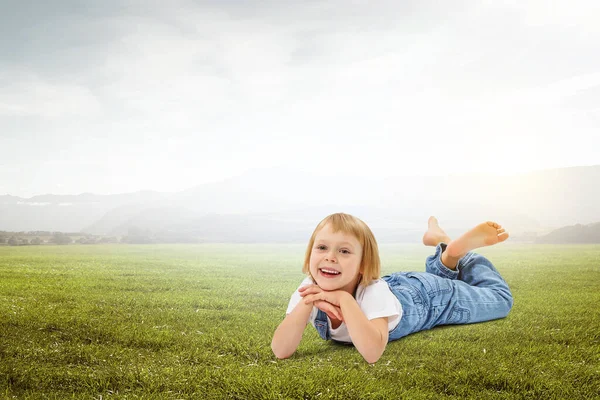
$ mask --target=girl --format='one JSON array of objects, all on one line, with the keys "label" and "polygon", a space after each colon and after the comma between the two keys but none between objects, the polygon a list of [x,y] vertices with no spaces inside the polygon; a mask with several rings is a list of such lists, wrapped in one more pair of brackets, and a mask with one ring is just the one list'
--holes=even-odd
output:
[{"label": "girl", "polygon": [[380,278],[380,261],[377,243],[369,227],[359,218],[338,212],[327,217],[318,224],[311,237],[306,251],[303,272],[309,275],[291,297],[286,316],[274,333],[271,346],[276,358],[287,358],[295,352],[308,321],[314,326],[322,338],[353,344],[368,363],[374,363],[380,358],[388,342],[418,331],[432,328],[436,325],[473,323],[506,317],[512,306],[513,300],[508,286],[489,260],[471,250],[505,241],[509,235],[498,223],[488,221],[478,225],[455,240],[451,240],[441,228],[434,217],[429,217],[428,228],[423,237],[423,244],[436,247],[435,254],[426,259],[426,272],[398,272]]}]

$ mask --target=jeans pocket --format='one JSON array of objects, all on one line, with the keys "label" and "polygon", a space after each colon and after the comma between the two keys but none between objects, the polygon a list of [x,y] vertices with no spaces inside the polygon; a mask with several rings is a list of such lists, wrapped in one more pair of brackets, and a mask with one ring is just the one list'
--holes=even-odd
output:
[{"label": "jeans pocket", "polygon": [[444,278],[428,273],[423,273],[409,272],[407,276],[418,280],[423,286],[430,297],[440,294],[448,293],[452,291],[452,282],[450,279]]},{"label": "jeans pocket", "polygon": [[452,309],[449,317],[446,324],[467,324],[470,320],[470,310],[455,305]]}]

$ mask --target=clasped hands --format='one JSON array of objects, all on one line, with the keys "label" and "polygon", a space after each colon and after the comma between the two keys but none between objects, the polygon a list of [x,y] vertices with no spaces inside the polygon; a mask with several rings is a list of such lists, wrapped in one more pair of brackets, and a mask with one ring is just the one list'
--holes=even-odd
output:
[{"label": "clasped hands", "polygon": [[341,300],[343,296],[348,295],[348,293],[342,290],[326,291],[320,288],[318,285],[313,284],[299,288],[299,292],[302,297],[305,304],[310,304],[311,302],[320,310],[324,312],[332,319],[336,319],[343,322],[343,315],[341,309]]}]

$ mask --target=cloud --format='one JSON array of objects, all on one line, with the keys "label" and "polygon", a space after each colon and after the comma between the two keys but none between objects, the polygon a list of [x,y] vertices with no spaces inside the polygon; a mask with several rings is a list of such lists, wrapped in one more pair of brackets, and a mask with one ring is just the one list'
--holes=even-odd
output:
[{"label": "cloud", "polygon": [[[206,180],[281,163],[302,166],[307,163],[363,173],[408,168],[426,158],[434,160],[422,167],[438,171],[446,154],[431,143],[441,143],[453,136],[447,150],[462,154],[467,146],[472,154],[491,146],[506,156],[517,139],[523,146],[522,155],[513,159],[515,168],[522,168],[537,142],[534,130],[556,139],[577,126],[574,136],[583,139],[598,129],[596,76],[600,68],[596,3],[527,3],[382,1],[375,3],[328,1],[252,2],[182,1],[174,3],[130,1],[90,2],[63,1],[36,6],[15,2],[0,18],[0,128],[0,158],[13,165],[35,162],[32,169],[59,168],[66,182],[65,191],[94,191],[91,183],[81,190],[83,180],[106,181],[104,188],[184,188]],[[547,163],[581,150],[550,147]],[[479,168],[472,158],[452,162],[448,168]],[[40,185],[51,176],[29,176],[30,185]],[[363,165],[345,160],[365,158]],[[7,179],[12,173],[2,170],[0,178]]]},{"label": "cloud", "polygon": [[90,89],[84,85],[63,82],[57,83],[46,81],[37,76],[30,74],[24,74],[17,71],[10,73],[5,72],[1,79],[0,83],[4,89],[0,93],[0,115],[23,117],[55,118],[88,117],[92,117],[100,115],[102,107]]}]

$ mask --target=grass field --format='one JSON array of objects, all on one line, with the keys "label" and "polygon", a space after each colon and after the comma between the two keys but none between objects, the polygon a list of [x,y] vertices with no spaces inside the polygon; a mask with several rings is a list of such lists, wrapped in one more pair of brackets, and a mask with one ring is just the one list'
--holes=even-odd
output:
[{"label": "grass field", "polygon": [[[481,250],[499,269],[513,290],[515,305],[506,319],[472,325],[442,327],[409,336],[389,344],[382,358],[374,365],[367,364],[353,347],[322,341],[310,326],[296,354],[288,360],[276,360],[270,349],[271,335],[283,317],[290,296],[302,279],[303,245],[129,245],[0,247],[0,396],[7,398],[128,398],[201,399],[316,398],[500,398],[563,399],[598,398],[600,391],[600,245],[559,246],[506,244]],[[424,260],[432,248],[403,245],[381,245],[384,272],[424,270]]]}]

